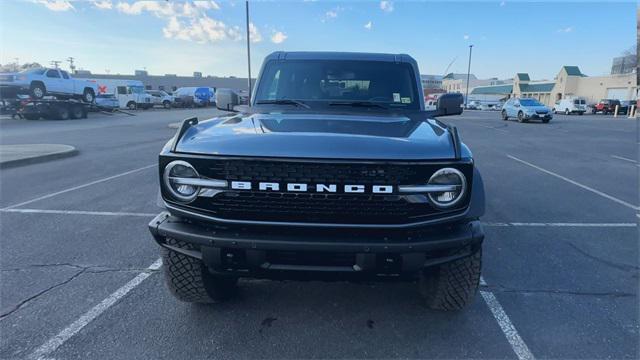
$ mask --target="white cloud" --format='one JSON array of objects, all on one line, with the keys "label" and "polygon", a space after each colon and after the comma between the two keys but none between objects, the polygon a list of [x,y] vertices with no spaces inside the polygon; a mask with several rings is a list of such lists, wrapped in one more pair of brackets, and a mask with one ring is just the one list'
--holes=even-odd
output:
[{"label": "white cloud", "polygon": [[505,1],[501,1],[500,4],[501,8],[502,7],[506,5],[506,2]]},{"label": "white cloud", "polygon": [[380,9],[386,12],[391,12],[394,10],[394,6],[392,1],[380,1]]},{"label": "white cloud", "polygon": [[467,34],[466,34],[463,36],[464,40],[467,40],[471,37]]},{"label": "white cloud", "polygon": [[370,21],[364,25],[364,28],[368,30],[371,30],[372,28],[372,22]]},{"label": "white cloud", "polygon": [[258,43],[262,41],[262,36],[258,29],[253,23],[249,23],[249,31],[251,42],[256,43]]},{"label": "white cloud", "polygon": [[271,37],[271,41],[276,44],[279,44],[283,42],[287,39],[288,36],[282,32],[280,31],[276,31]]},{"label": "white cloud", "polygon": [[103,0],[99,1],[94,1],[92,2],[94,6],[95,7],[102,10],[109,10],[113,8],[113,4],[111,0]]},{"label": "white cloud", "polygon": [[214,1],[207,1],[197,0],[193,2],[195,6],[196,7],[201,9],[212,10],[219,10],[220,6]]},{"label": "white cloud", "polygon": [[62,11],[75,10],[75,9],[69,0],[36,0],[33,2],[44,5],[46,8],[52,11]]},{"label": "white cloud", "polygon": [[216,42],[227,39],[236,41],[242,39],[242,31],[237,27],[228,27],[222,22],[205,16],[184,21],[175,16],[170,18],[168,23],[163,29],[163,33],[166,38],[191,41],[201,43]]},{"label": "white cloud", "polygon": [[573,27],[569,26],[570,27],[562,28],[557,30],[558,33],[569,33],[573,31]]},{"label": "white cloud", "polygon": [[336,18],[338,15],[337,11],[331,10],[330,10],[325,13],[326,18]]}]

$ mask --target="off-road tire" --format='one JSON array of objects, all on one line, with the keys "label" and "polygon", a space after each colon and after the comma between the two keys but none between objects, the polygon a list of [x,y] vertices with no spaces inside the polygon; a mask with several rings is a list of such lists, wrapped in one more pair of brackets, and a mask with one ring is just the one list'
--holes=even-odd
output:
[{"label": "off-road tire", "polygon": [[502,110],[501,114],[502,118],[502,120],[506,121],[508,120],[508,116],[507,115],[506,110]]},{"label": "off-road tire", "polygon": [[36,99],[42,99],[46,94],[46,87],[41,83],[36,82],[31,84],[29,93],[32,98]]},{"label": "off-road tire", "polygon": [[[209,273],[205,265],[199,260],[162,247],[162,254],[164,274],[166,283],[171,293],[178,299],[185,302],[202,303],[213,303],[225,300],[234,295],[236,291],[237,278],[217,277]],[[167,244],[176,247],[187,249],[191,249],[191,246],[187,243],[173,239],[167,239]]]},{"label": "off-road tire", "polygon": [[85,89],[82,96],[82,100],[87,103],[93,103],[95,100],[95,94],[93,90],[94,89]]},{"label": "off-road tire", "polygon": [[480,247],[474,254],[464,258],[432,268],[425,269],[421,274],[419,282],[420,292],[428,307],[438,310],[451,311],[460,310],[472,302],[478,289],[481,272],[482,251]]}]

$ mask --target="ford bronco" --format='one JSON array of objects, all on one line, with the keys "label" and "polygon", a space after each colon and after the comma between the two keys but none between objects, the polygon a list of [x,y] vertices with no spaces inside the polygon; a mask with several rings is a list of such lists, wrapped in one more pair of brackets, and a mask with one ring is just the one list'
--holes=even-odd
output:
[{"label": "ford bronco", "polygon": [[165,210],[149,223],[149,228],[162,251],[164,272],[169,290],[178,299],[189,302],[217,302],[233,295],[239,278],[358,281],[383,280],[414,281],[429,308],[458,311],[473,300],[480,281],[483,231],[479,218],[484,214],[484,185],[467,146],[461,142],[456,128],[435,118],[462,113],[462,97],[458,94],[441,95],[435,111],[426,111],[417,63],[410,55],[315,52],[276,52],[265,58],[249,105],[241,105],[236,94],[219,88],[216,107],[234,111],[209,120],[187,119],[159,155],[160,200]]}]

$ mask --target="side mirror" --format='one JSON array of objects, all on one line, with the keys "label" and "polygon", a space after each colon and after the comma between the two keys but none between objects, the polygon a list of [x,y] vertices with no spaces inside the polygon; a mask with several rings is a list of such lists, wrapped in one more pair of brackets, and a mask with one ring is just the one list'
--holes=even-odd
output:
[{"label": "side mirror", "polygon": [[216,107],[221,110],[228,111],[237,111],[233,108],[240,104],[240,99],[238,95],[234,90],[226,88],[220,88],[216,90]]},{"label": "side mirror", "polygon": [[462,94],[456,93],[447,93],[439,96],[436,106],[437,116],[442,116],[457,115],[462,114],[463,110],[462,106],[463,102],[463,98]]}]

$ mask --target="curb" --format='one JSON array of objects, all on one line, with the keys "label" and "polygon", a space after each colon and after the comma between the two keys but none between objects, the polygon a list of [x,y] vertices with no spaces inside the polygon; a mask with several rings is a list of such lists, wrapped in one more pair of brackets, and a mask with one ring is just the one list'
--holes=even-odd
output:
[{"label": "curb", "polygon": [[[56,145],[59,147],[63,147],[62,149],[55,151],[37,155],[29,156],[22,158],[11,160],[0,160],[0,169],[4,169],[16,167],[59,159],[65,158],[77,155],[79,152],[75,147],[68,145]],[[10,145],[4,145],[7,146],[12,146]]]}]

